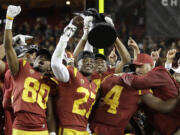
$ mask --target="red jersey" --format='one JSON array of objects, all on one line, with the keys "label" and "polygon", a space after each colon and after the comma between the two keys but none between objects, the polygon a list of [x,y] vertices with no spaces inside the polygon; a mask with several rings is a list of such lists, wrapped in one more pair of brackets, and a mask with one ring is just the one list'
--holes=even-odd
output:
[{"label": "red jersey", "polygon": [[[118,129],[113,129],[119,132],[117,133],[111,133],[114,135],[124,135],[124,130],[127,126],[129,121],[132,116],[136,111],[138,107],[138,103],[142,95],[151,93],[151,91],[149,90],[140,90],[138,91],[130,87],[123,83],[121,76],[112,75],[105,79],[101,85],[100,90],[101,88],[101,98],[104,98],[104,104],[101,106],[97,108],[95,116],[95,123],[100,124],[107,126],[109,126]],[[96,132],[97,127],[94,128],[95,132],[98,133],[97,130]]]},{"label": "red jersey", "polygon": [[4,91],[3,102],[3,106],[5,113],[5,135],[12,135],[12,128],[14,117],[13,111],[11,103],[11,94],[13,89],[13,85],[12,78],[10,70],[7,70],[6,74],[5,72],[4,83],[3,87]]},{"label": "red jersey", "polygon": [[46,120],[46,116],[45,112],[47,107],[46,104],[51,88],[51,86],[45,77],[41,76],[41,74],[33,69],[29,63],[24,60],[20,60],[19,63],[19,71],[16,75],[12,77],[13,79],[12,103],[13,109],[16,117],[15,118],[13,125],[14,128],[24,130],[33,131],[47,130]]},{"label": "red jersey", "polygon": [[[5,110],[4,111],[2,105],[1,107],[2,104],[0,106],[0,131],[3,135],[4,127],[5,127],[5,133],[4,134],[7,135],[11,135],[11,133],[6,132],[7,128],[6,127],[10,125],[7,121],[9,115],[7,114]],[[4,94],[4,90],[3,87],[5,83],[4,84],[5,74],[6,73],[8,69],[8,65],[9,64],[5,63],[5,69],[4,74],[3,72],[0,76],[0,103],[4,103],[3,102],[4,96],[3,98]]]},{"label": "red jersey", "polygon": [[101,83],[107,76],[112,74],[115,73],[115,69],[114,68],[112,69],[109,68],[107,71],[102,73],[94,72],[91,77],[91,80],[94,81],[94,82],[97,86],[97,90],[98,90],[101,84]]},{"label": "red jersey", "polygon": [[56,104],[57,113],[59,121],[59,127],[62,128],[68,128],[77,130],[82,131],[86,131],[89,116],[93,105],[95,101],[96,90],[96,86],[94,82],[89,82],[89,80],[79,72],[76,68],[69,66],[68,68],[70,76],[70,80],[66,83],[59,82],[58,98]]},{"label": "red jersey", "polygon": [[[137,76],[128,74],[123,75],[123,81],[128,85],[134,88],[139,89],[151,88],[153,90],[153,94],[157,97],[162,98],[160,99],[167,100],[173,98],[174,98],[178,95],[179,91],[179,86],[174,79],[168,72],[164,67],[160,66],[153,69],[153,70],[149,72],[145,75],[141,76]],[[178,105],[173,111],[167,114],[163,114],[158,112],[153,111],[151,114],[150,119],[155,128],[162,134],[164,135],[168,135],[173,133],[179,126],[180,128],[180,108]],[[162,119],[165,121],[167,121],[166,124],[162,123]]]},{"label": "red jersey", "polygon": [[3,104],[3,108],[5,109],[12,108],[11,103],[11,95],[13,88],[13,80],[11,75],[11,71],[9,70],[8,70],[5,75],[3,89],[4,89]]}]

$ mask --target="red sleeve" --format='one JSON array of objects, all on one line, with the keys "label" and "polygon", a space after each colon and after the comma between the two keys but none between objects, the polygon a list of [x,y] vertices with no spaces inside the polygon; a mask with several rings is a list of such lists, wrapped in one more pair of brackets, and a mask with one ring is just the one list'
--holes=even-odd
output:
[{"label": "red sleeve", "polygon": [[135,88],[136,89],[148,89],[159,86],[163,86],[163,85],[167,84],[167,80],[166,77],[167,73],[166,72],[162,70],[159,70],[155,71],[154,70],[150,71],[148,74],[141,76],[139,76],[131,74],[124,74],[122,77],[122,78],[124,82],[125,83],[131,87]]}]

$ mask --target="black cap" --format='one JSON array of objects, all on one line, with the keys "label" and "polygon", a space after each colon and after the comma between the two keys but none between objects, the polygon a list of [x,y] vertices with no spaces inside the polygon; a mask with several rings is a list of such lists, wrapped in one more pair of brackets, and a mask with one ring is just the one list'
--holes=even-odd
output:
[{"label": "black cap", "polygon": [[42,48],[44,49],[39,49],[37,52],[36,57],[38,57],[40,55],[46,55],[48,60],[51,60],[51,56],[52,56],[50,52],[46,49]]},{"label": "black cap", "polygon": [[95,59],[99,59],[98,58],[102,59],[106,61],[107,60],[105,55],[99,54],[100,53],[96,54],[95,55]]},{"label": "black cap", "polygon": [[95,57],[93,53],[89,51],[83,51],[81,52],[80,52],[77,58],[77,62],[78,61],[84,58],[90,58],[95,59]]}]

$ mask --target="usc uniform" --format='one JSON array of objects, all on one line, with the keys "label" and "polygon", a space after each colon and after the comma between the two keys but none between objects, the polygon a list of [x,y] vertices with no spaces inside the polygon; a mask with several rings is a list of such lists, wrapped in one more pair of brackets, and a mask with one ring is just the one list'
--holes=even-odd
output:
[{"label": "usc uniform", "polygon": [[14,117],[12,106],[11,101],[11,94],[13,89],[13,85],[12,78],[10,70],[8,70],[5,74],[3,89],[4,89],[3,103],[3,107],[5,112],[5,135],[12,135],[12,128]]},{"label": "usc uniform", "polygon": [[86,130],[88,122],[88,120],[92,107],[95,102],[96,92],[96,86],[94,82],[89,82],[89,80],[84,76],[75,68],[71,66],[68,66],[67,68],[69,72],[70,76],[69,82],[65,83],[59,82],[58,98],[57,99],[56,106],[59,123],[59,135],[88,135],[88,133]]},{"label": "usc uniform", "polygon": [[101,90],[101,96],[104,100],[104,104],[99,106],[96,110],[94,123],[92,124],[93,132],[98,135],[111,135],[109,134],[116,135],[124,135],[124,130],[127,126],[129,121],[132,116],[136,111],[138,107],[138,103],[140,98],[142,95],[151,93],[151,91],[149,90],[140,90],[138,91],[129,87],[125,84],[123,82],[121,78],[121,76],[112,75],[105,79],[102,83],[100,88]]},{"label": "usc uniform", "polygon": [[37,72],[33,69],[29,63],[24,60],[20,60],[19,63],[19,71],[16,75],[12,77],[13,79],[13,83],[12,98],[11,96],[12,102],[12,106],[14,111],[15,117],[13,124],[13,135],[22,135],[20,134],[27,135],[48,135],[47,125],[46,120],[46,116],[45,112],[47,107],[46,104],[48,100],[48,96],[53,87],[50,79],[42,76],[39,72]]},{"label": "usc uniform", "polygon": [[95,82],[94,83],[98,86],[97,87],[96,91],[100,88],[101,82],[109,75],[113,74],[115,72],[115,68],[110,69],[110,67],[107,71],[102,73],[94,72],[91,77],[91,80]]},{"label": "usc uniform", "polygon": [[[166,101],[167,100],[173,98],[174,98],[178,95],[179,91],[179,86],[174,79],[168,72],[164,67],[160,66],[155,68],[154,69],[143,76],[136,76],[128,74],[123,75],[123,81],[128,85],[132,87],[137,89],[141,89],[152,88],[153,92],[153,95],[162,99]],[[148,114],[153,125],[155,129],[164,135],[170,135],[174,133],[179,127],[180,129],[180,108],[178,105],[172,112],[165,114],[160,113],[155,111],[151,111],[151,113],[148,113]]]}]

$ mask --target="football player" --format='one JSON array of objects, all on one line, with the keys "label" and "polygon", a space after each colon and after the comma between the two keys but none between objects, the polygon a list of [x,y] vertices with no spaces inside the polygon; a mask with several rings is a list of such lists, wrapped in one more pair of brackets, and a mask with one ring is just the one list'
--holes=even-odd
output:
[{"label": "football player", "polygon": [[[7,10],[6,19],[5,31],[4,38],[4,45],[9,68],[10,69],[13,81],[12,100],[12,106],[14,111],[15,117],[13,124],[13,135],[21,135],[19,134],[29,135],[33,134],[34,135],[48,135],[48,132],[46,120],[46,114],[45,114],[47,106],[46,104],[48,100],[48,96],[53,87],[51,81],[48,77],[44,76],[50,69],[50,63],[51,55],[48,51],[43,49],[38,51],[37,56],[32,67],[26,60],[18,60],[16,55],[12,46],[12,28],[13,20],[21,11],[20,6],[14,6],[10,5]],[[55,85],[55,82],[52,83]]]},{"label": "football player", "polygon": [[90,113],[95,100],[96,90],[95,92],[96,87],[95,83],[89,81],[94,70],[94,55],[92,52],[86,51],[80,52],[77,58],[77,68],[70,66],[67,67],[62,63],[64,55],[68,40],[72,37],[74,33],[77,28],[74,24],[75,24],[77,20],[75,17],[70,23],[64,30],[63,34],[60,38],[60,40],[52,57],[51,65],[53,70],[54,74],[59,81],[59,87],[57,100],[56,105],[58,118],[59,122],[58,127],[59,125],[59,135],[72,135],[70,134],[79,135],[87,135],[89,134],[86,130]]}]

